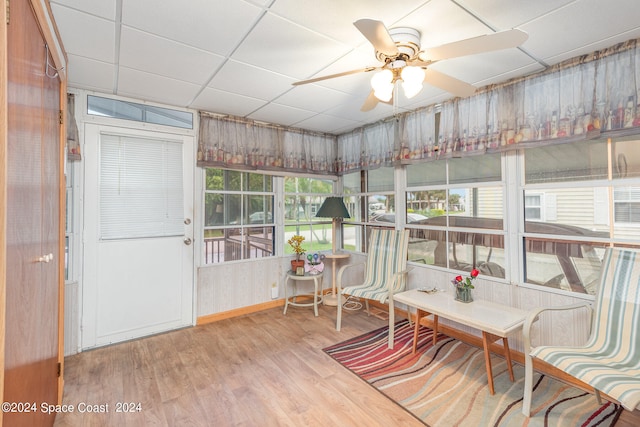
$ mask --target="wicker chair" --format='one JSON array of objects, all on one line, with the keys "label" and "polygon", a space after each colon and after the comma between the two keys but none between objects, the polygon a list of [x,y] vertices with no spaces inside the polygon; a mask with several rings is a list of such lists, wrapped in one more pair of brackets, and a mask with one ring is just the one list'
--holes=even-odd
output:
[{"label": "wicker chair", "polygon": [[408,270],[406,268],[409,237],[409,230],[379,229],[372,229],[370,235],[367,258],[364,273],[364,279],[359,285],[342,287],[342,277],[345,271],[363,263],[356,263],[343,266],[339,271],[337,279],[338,289],[343,289],[338,294],[338,304],[336,328],[339,332],[341,327],[343,295],[357,297],[365,300],[367,312],[369,314],[369,300],[376,300],[383,304],[388,302],[389,308],[389,348],[393,348],[394,336],[395,313],[393,299],[393,294],[405,290]]},{"label": "wicker chair", "polygon": [[[533,379],[533,357],[551,365],[589,385],[595,390],[596,397],[600,403],[600,392],[616,400],[626,409],[633,411],[640,403],[640,251],[615,248],[608,248],[605,254],[602,265],[599,288],[593,304],[585,303],[562,307],[542,308],[531,312],[524,324],[525,376],[523,414],[529,417],[531,406]],[[584,346],[571,347],[553,346],[541,346],[531,349],[530,329],[540,313],[546,310],[557,310],[572,309],[585,306],[591,310],[592,318],[591,336]]]}]

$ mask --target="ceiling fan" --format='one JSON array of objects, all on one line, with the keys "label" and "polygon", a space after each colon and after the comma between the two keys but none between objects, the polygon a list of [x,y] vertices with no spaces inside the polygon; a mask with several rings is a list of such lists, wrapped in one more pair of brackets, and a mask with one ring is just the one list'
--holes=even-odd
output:
[{"label": "ceiling fan", "polygon": [[402,27],[387,29],[382,21],[370,19],[361,19],[354,22],[355,26],[374,47],[376,59],[384,64],[314,78],[293,83],[293,85],[301,85],[363,72],[380,71],[371,78],[372,90],[362,106],[360,111],[371,111],[379,102],[392,103],[393,92],[397,82],[401,82],[406,96],[410,98],[420,92],[423,82],[444,90],[456,96],[467,97],[475,93],[476,88],[465,82],[428,67],[439,61],[468,55],[516,47],[522,44],[528,38],[528,34],[518,29],[513,29],[466,39],[422,50],[420,44],[420,32],[412,28]]}]

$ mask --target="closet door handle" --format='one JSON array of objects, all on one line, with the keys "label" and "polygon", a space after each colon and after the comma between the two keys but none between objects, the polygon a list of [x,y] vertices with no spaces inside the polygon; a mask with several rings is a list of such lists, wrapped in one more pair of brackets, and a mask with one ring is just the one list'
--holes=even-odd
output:
[{"label": "closet door handle", "polygon": [[192,241],[191,239],[187,237],[187,239],[186,237],[183,241],[185,245],[191,245]]}]

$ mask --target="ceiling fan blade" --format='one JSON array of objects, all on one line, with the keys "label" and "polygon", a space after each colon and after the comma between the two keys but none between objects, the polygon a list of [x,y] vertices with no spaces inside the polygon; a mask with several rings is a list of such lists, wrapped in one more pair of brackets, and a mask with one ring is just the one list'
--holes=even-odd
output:
[{"label": "ceiling fan blade", "polygon": [[419,53],[419,58],[424,61],[428,60],[435,61],[453,58],[503,49],[518,47],[528,39],[527,33],[517,29],[512,29],[487,35],[480,36],[462,40],[446,44],[436,47],[425,49]]},{"label": "ceiling fan blade", "polygon": [[378,99],[375,95],[373,90],[371,90],[367,98],[363,104],[360,111],[365,112],[370,111],[376,107],[378,103],[383,103],[389,105],[393,105],[393,96],[391,97],[389,101],[382,101]]},{"label": "ceiling fan blade", "polygon": [[312,83],[320,81],[344,76],[364,72],[369,72],[377,69],[380,67],[367,67],[360,69],[352,70],[334,74],[322,76],[306,80],[304,80],[292,83],[294,86]]},{"label": "ceiling fan blade", "polygon": [[454,95],[461,97],[467,97],[473,95],[477,89],[474,86],[450,76],[432,69],[428,68],[425,73],[425,77],[424,81],[429,84],[444,90]]},{"label": "ceiling fan blade", "polygon": [[361,32],[374,47],[378,51],[388,56],[393,56],[399,54],[398,48],[389,33],[383,22],[371,19],[361,19],[354,22],[354,26]]},{"label": "ceiling fan blade", "polygon": [[373,110],[377,105],[379,101],[375,96],[373,90],[372,90],[364,102],[360,110],[363,112],[367,112]]}]

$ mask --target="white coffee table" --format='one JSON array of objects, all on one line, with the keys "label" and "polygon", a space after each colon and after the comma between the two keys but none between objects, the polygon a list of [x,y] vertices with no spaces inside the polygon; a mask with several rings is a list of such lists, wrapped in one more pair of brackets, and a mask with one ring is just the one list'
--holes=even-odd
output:
[{"label": "white coffee table", "polygon": [[452,295],[442,291],[431,293],[422,292],[414,289],[393,295],[393,300],[417,309],[416,316],[416,324],[413,342],[413,353],[416,351],[420,319],[425,316],[433,315],[433,345],[437,342],[438,317],[442,317],[482,331],[483,346],[490,393],[494,395],[494,387],[489,347],[492,342],[502,339],[504,354],[506,360],[511,381],[514,381],[514,377],[507,335],[522,328],[525,318],[528,313],[524,310],[500,304],[482,300],[478,300],[468,303],[456,301]]}]

